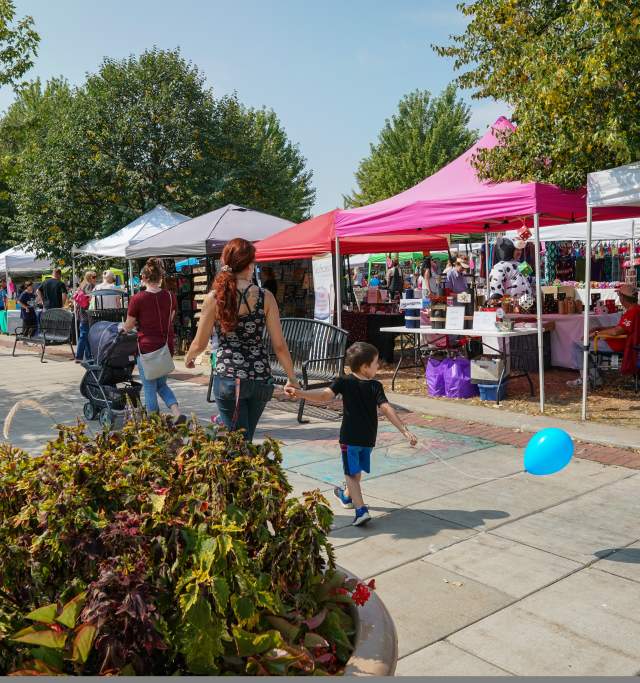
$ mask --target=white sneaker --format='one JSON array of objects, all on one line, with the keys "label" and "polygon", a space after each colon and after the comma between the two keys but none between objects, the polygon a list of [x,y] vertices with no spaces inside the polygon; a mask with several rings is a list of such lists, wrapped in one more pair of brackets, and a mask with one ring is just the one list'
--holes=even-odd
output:
[{"label": "white sneaker", "polygon": [[582,386],[582,379],[580,378],[576,378],[578,379],[566,381],[566,385],[569,387],[573,388],[577,388]]}]

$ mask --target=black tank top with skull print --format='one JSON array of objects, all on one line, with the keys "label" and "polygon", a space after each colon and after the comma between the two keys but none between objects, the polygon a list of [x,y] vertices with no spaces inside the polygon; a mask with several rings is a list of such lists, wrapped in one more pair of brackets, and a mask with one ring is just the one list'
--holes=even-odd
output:
[{"label": "black tank top with skull print", "polygon": [[238,318],[237,328],[232,332],[224,333],[217,322],[216,331],[219,343],[217,354],[216,373],[221,378],[267,381],[271,378],[269,360],[264,341],[264,335],[266,319],[264,290],[260,288],[255,308],[252,312],[246,297],[249,287],[240,293],[238,311],[243,303],[251,312]]}]

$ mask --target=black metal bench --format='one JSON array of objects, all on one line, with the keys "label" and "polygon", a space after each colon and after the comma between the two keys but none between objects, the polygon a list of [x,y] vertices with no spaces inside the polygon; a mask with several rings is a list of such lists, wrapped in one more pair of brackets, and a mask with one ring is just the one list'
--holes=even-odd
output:
[{"label": "black metal bench", "polygon": [[72,341],[74,315],[70,311],[63,309],[51,309],[42,313],[39,323],[39,333],[31,336],[24,334],[24,327],[17,328],[15,332],[15,338],[12,355],[15,356],[16,348],[18,341],[38,344],[42,347],[41,362],[45,362],[44,357],[46,347],[49,346],[69,344],[73,358],[75,354]]},{"label": "black metal bench", "polygon": [[[290,351],[296,375],[303,389],[321,388],[329,386],[335,377],[343,372],[348,332],[333,325],[310,319],[300,318],[283,318],[281,321],[284,338]],[[288,378],[273,351],[268,333],[264,339],[269,353],[272,376],[276,384],[285,385]],[[213,370],[209,384],[207,400],[213,403],[213,381],[215,369]],[[305,401],[301,399],[298,412],[298,421],[303,422]]]}]

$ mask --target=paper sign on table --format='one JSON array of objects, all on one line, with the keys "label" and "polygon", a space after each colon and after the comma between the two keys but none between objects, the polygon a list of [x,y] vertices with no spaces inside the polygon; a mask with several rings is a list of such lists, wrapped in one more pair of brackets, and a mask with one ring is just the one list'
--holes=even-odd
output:
[{"label": "paper sign on table", "polygon": [[449,306],[446,310],[446,316],[445,329],[457,329],[461,330],[464,329],[464,324],[465,306]]},{"label": "paper sign on table", "polygon": [[473,329],[475,330],[496,332],[496,311],[475,311],[473,318]]}]

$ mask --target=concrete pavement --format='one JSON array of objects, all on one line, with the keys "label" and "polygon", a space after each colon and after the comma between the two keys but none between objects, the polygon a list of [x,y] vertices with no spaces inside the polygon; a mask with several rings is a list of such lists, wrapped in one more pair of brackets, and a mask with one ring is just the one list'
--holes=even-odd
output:
[{"label": "concrete pavement", "polygon": [[[640,670],[640,618],[635,607],[640,596],[640,474],[637,470],[575,458],[562,474],[535,478],[522,472],[522,448],[493,442],[491,430],[466,434],[446,432],[447,421],[421,421],[411,414],[421,441],[417,450],[410,454],[387,427],[381,432],[381,447],[374,453],[372,475],[364,481],[364,490],[374,518],[364,529],[351,527],[352,511],[343,510],[330,492],[341,474],[336,442],[338,422],[314,420],[299,427],[293,413],[269,406],[258,435],[268,434],[283,440],[284,463],[296,495],[317,487],[326,492],[336,515],[332,535],[338,562],[363,578],[375,577],[378,592],[393,616],[399,635],[398,675],[636,675]],[[53,421],[74,422],[84,403],[77,390],[83,370],[72,362],[56,359],[42,366],[32,354],[12,359],[6,348],[0,348],[0,420],[19,398],[35,399],[52,417],[28,409],[18,412],[11,428],[11,442],[35,451],[52,434]],[[193,381],[170,381],[185,410],[208,420],[214,407],[205,404],[205,387]],[[436,414],[415,398],[403,398],[407,407]]]}]

